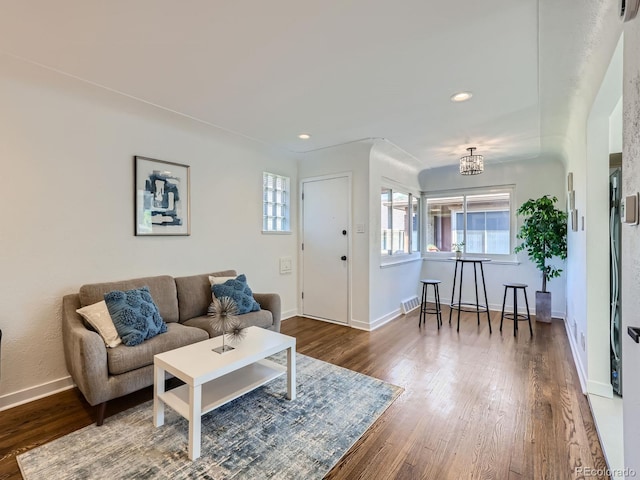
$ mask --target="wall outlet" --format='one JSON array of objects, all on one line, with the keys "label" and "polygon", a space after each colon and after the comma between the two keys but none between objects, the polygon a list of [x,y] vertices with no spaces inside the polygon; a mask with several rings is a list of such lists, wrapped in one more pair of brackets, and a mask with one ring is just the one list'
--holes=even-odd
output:
[{"label": "wall outlet", "polygon": [[586,339],[584,333],[581,332],[581,344],[583,351],[586,351]]}]

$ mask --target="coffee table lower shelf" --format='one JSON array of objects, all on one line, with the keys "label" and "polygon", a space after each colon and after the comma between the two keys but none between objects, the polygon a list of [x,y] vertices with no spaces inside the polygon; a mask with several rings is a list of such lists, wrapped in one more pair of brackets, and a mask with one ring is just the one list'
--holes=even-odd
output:
[{"label": "coffee table lower shelf", "polygon": [[[188,446],[189,459],[194,460],[200,456],[201,444],[201,416],[265,384],[286,373],[286,398],[294,401],[296,397],[296,365],[295,338],[255,326],[246,327],[246,337],[231,351],[224,354],[215,353],[215,349],[221,346],[223,338],[219,336],[154,355],[154,387],[153,420],[155,428],[164,425],[166,405],[189,421]],[[186,383],[178,387],[165,392],[165,381],[167,372]],[[286,367],[267,358],[280,352],[286,352]]]},{"label": "coffee table lower shelf", "polygon": [[[202,387],[202,403],[200,415],[203,415],[287,373],[287,368],[268,360],[261,360],[206,383]],[[185,384],[160,394],[159,399],[185,418],[189,420],[189,386]]]}]

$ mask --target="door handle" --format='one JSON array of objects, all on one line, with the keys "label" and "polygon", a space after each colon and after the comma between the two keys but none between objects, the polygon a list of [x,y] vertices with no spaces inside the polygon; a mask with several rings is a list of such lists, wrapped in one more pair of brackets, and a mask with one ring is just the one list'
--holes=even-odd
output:
[{"label": "door handle", "polygon": [[342,261],[346,261],[347,260],[347,256],[343,255],[341,258]]},{"label": "door handle", "polygon": [[631,337],[636,343],[640,343],[640,328],[636,327],[633,327],[629,326],[628,329],[628,333]]}]

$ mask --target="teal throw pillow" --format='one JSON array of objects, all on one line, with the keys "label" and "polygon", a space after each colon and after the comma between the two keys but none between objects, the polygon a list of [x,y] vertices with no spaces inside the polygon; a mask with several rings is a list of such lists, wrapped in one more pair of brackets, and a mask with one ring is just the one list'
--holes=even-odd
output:
[{"label": "teal throw pillow", "polygon": [[247,283],[246,276],[242,274],[234,279],[231,279],[221,284],[215,284],[211,286],[212,291],[216,298],[227,296],[231,298],[236,302],[238,309],[238,314],[244,314],[252,311],[256,311],[260,310],[260,305],[254,298],[251,290]]},{"label": "teal throw pillow", "polygon": [[148,286],[137,289],[125,291],[115,290],[104,295],[104,299],[115,327],[123,343],[128,346],[134,346],[159,334],[167,331],[167,327],[160,314],[152,298]]}]

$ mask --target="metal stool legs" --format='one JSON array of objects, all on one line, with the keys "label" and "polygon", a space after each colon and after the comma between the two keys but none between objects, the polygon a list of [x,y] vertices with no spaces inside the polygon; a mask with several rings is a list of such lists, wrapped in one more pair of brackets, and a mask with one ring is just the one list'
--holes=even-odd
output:
[{"label": "metal stool legs", "polygon": [[[454,277],[449,316],[449,324],[451,325],[452,312],[454,309],[458,310],[457,317],[457,332],[459,332],[461,311],[472,312],[476,313],[478,325],[480,325],[480,314],[486,312],[487,316],[489,331],[491,335],[492,329],[490,315],[488,305],[488,298],[487,294],[483,267],[483,263],[487,259],[457,259],[454,271]],[[464,267],[465,263],[469,263],[473,264],[474,273],[475,303],[462,302],[462,292]],[[479,303],[479,297],[477,268],[478,264],[480,267],[482,284],[484,296],[484,305]],[[456,286],[458,289],[458,294],[457,303],[455,302]],[[460,265],[460,274],[458,278],[458,265]]]},{"label": "metal stool legs", "polygon": [[[439,285],[440,281],[436,280],[432,281],[428,280],[423,280],[422,296],[420,309],[419,326],[426,323],[426,314],[436,314],[436,321],[438,330],[442,324],[441,307],[439,293]],[[434,289],[435,304],[435,308],[428,307],[427,302],[427,293],[429,285],[432,285]]]},{"label": "metal stool legs", "polygon": [[[527,285],[521,284],[504,284],[505,290],[503,300],[501,319],[500,326],[500,330],[502,333],[503,318],[512,319],[514,323],[514,336],[517,336],[518,326],[518,322],[521,321],[527,320],[529,325],[530,335],[533,335],[531,320],[526,289]],[[527,313],[526,315],[518,313],[518,304],[517,293],[520,288],[523,292]],[[513,313],[505,313],[505,306],[508,289],[513,289]]]}]

